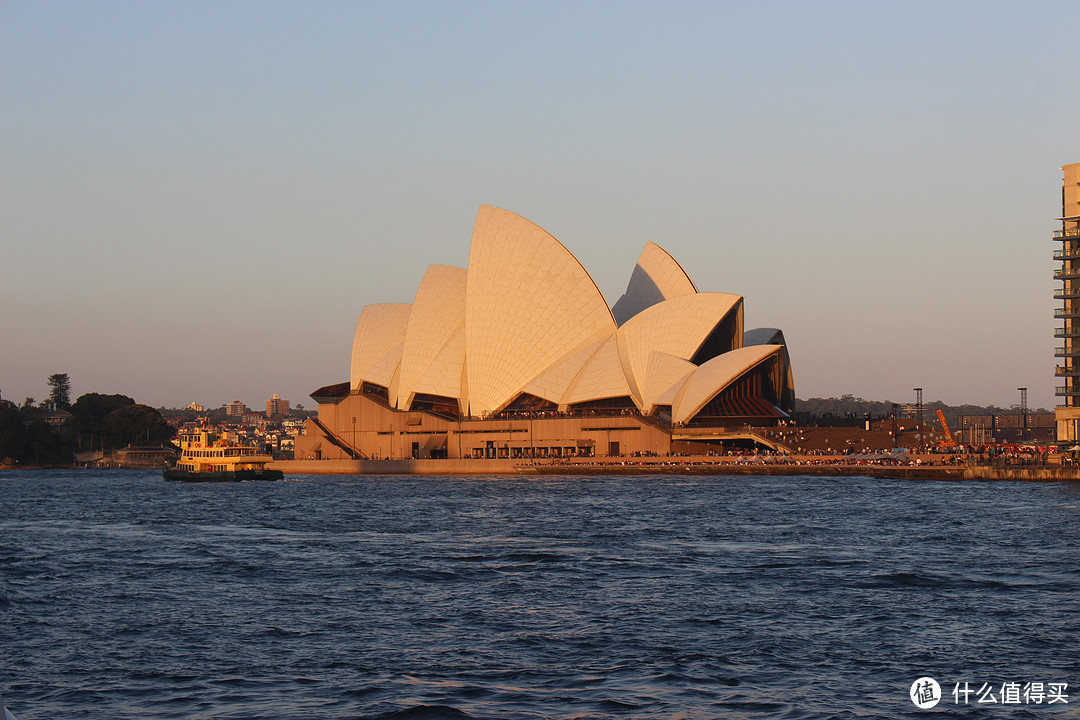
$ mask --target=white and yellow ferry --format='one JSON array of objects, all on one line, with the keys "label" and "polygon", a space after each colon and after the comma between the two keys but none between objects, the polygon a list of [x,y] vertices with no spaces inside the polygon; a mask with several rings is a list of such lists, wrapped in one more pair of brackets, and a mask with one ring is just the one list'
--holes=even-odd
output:
[{"label": "white and yellow ferry", "polygon": [[181,455],[175,466],[163,469],[163,477],[167,480],[192,481],[198,482],[240,480],[281,480],[284,476],[281,470],[267,469],[266,465],[274,460],[271,455],[259,453],[258,448],[231,443],[227,437],[221,437],[201,428],[197,429],[184,429],[180,431],[180,441]]}]

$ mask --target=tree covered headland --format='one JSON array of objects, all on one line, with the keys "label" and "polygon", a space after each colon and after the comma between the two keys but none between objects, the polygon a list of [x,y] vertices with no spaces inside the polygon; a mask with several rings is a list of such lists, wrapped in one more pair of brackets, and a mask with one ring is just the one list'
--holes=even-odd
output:
[{"label": "tree covered headland", "polygon": [[[868,415],[872,420],[889,417],[901,407],[909,407],[911,403],[898,404],[888,401],[872,401],[846,394],[841,397],[796,399],[795,416],[800,425],[835,426],[860,425]],[[951,406],[939,401],[924,402],[924,420],[932,422],[937,410],[941,410],[950,425],[956,427],[961,416],[998,415],[1020,413],[1020,407],[1003,408],[995,406],[981,406],[968,404]],[[1029,413],[1049,413],[1044,409],[1029,409]]]},{"label": "tree covered headland", "polygon": [[48,379],[52,392],[47,400],[35,406],[33,398],[27,398],[21,406],[7,400],[0,400],[0,464],[47,465],[71,465],[77,452],[101,451],[109,453],[130,445],[158,445],[170,441],[176,433],[155,408],[139,404],[127,396],[90,393],[81,396],[73,403],[69,402],[70,385],[66,374],[54,374]]}]

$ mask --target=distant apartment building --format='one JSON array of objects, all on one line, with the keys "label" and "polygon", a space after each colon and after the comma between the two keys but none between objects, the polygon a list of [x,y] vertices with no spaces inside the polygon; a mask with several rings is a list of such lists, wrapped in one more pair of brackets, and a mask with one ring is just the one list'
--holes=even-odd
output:
[{"label": "distant apartment building", "polygon": [[184,408],[186,410],[190,410],[196,412],[203,412],[204,410],[203,406],[197,403],[193,402]]},{"label": "distant apartment building", "polygon": [[1061,229],[1054,232],[1054,240],[1061,243],[1061,248],[1054,251],[1054,259],[1061,262],[1054,276],[1063,283],[1054,296],[1063,303],[1055,311],[1055,318],[1063,321],[1055,330],[1055,337],[1063,343],[1054,350],[1058,361],[1054,374],[1065,384],[1056,386],[1056,396],[1063,399],[1055,411],[1057,443],[1072,444],[1080,440],[1080,163],[1063,166],[1063,173]]},{"label": "distant apartment building", "polygon": [[290,412],[290,405],[288,400],[280,399],[276,392],[271,399],[266,401],[266,416],[269,417],[276,415],[288,416]]},{"label": "distant apartment building", "polygon": [[240,417],[244,416],[248,410],[245,404],[238,400],[236,400],[225,405],[227,416],[234,417],[232,416]]}]

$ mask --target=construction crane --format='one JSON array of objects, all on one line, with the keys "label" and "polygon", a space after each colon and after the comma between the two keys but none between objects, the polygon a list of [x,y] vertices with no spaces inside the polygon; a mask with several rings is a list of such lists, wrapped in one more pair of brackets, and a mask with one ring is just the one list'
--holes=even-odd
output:
[{"label": "construction crane", "polygon": [[941,447],[957,447],[957,443],[949,429],[943,411],[937,408],[936,412],[945,435],[945,439],[939,442]]}]

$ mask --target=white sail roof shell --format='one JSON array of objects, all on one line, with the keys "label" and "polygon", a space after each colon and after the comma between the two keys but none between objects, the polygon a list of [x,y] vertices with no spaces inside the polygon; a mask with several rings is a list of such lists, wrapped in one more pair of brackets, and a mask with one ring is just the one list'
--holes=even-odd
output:
[{"label": "white sail roof shell", "polygon": [[746,373],[771,356],[784,351],[784,346],[776,345],[754,345],[733,350],[715,357],[697,368],[686,380],[676,395],[672,407],[672,418],[674,422],[684,423],[689,421],[713,398]]},{"label": "white sail roof shell", "polygon": [[456,398],[460,398],[465,351],[464,328],[462,324],[434,358],[424,375],[417,380],[412,389],[412,393],[407,399],[410,404],[415,394],[420,393]]},{"label": "white sail roof shell", "polygon": [[650,352],[660,352],[689,361],[716,326],[732,311],[740,311],[742,298],[737,295],[718,293],[698,293],[669,299],[645,309],[626,322],[617,332],[620,357],[633,397],[639,408],[645,410],[644,390]]},{"label": "white sail roof shell", "polygon": [[412,308],[411,304],[387,303],[365,306],[358,320],[354,335],[350,368],[350,385],[355,391],[365,381],[389,387],[401,355],[410,313]]},{"label": "white sail roof shell", "polygon": [[[781,352],[787,365],[786,344],[780,331],[767,327],[742,333],[742,298],[736,295],[698,292],[680,265],[656,244],[647,244],[617,310],[628,318],[619,326],[589,274],[561,243],[530,221],[498,208],[481,206],[476,219],[467,270],[433,264],[426,273],[412,304],[383,304],[364,307],[354,333],[350,371],[351,388],[358,390],[364,381],[387,387],[391,404],[406,411],[418,393],[457,398],[462,411],[475,417],[497,412],[524,391],[563,407],[629,395],[641,411],[650,415],[660,406],[671,405],[674,422],[690,421],[712,398],[773,353]],[[723,353],[698,367],[691,361]],[[720,328],[725,335],[709,339]]]},{"label": "white sail roof shell", "polygon": [[781,330],[776,328],[757,328],[744,332],[743,341],[743,346],[770,344],[787,345]]},{"label": "white sail roof shell", "polygon": [[599,333],[615,331],[615,322],[596,284],[574,256],[565,247],[543,229],[518,215],[490,206],[481,206],[476,221],[469,258],[466,296],[465,347],[467,362],[467,402],[471,415],[485,415],[502,409],[532,380],[560,360],[569,349],[578,348]]},{"label": "white sail roof shell", "polygon": [[601,344],[582,369],[569,388],[560,405],[564,407],[574,404],[590,401],[631,395],[622,366],[615,335],[612,334]]},{"label": "white sail roof shell", "polygon": [[679,263],[661,247],[649,241],[645,246],[638,259],[625,292],[612,308],[613,315],[618,325],[622,325],[635,315],[649,307],[670,298],[697,293],[697,288]]},{"label": "white sail roof shell", "polygon": [[664,353],[656,351],[649,353],[645,383],[643,390],[643,402],[645,414],[650,414],[660,405],[671,405],[677,392],[688,377],[697,370],[697,366],[687,360]]},{"label": "white sail roof shell", "polygon": [[522,391],[557,404],[563,404],[568,390],[578,377],[582,369],[604,342],[612,338],[612,334],[602,333],[599,337],[586,341],[581,347],[572,351],[525,386]]},{"label": "white sail roof shell", "polygon": [[[417,392],[457,398],[460,393],[460,383],[465,354],[464,337],[465,305],[467,270],[437,264],[428,268],[415,297],[405,334],[399,379],[392,398],[398,409],[407,410]],[[452,341],[459,336],[459,342]]]}]

